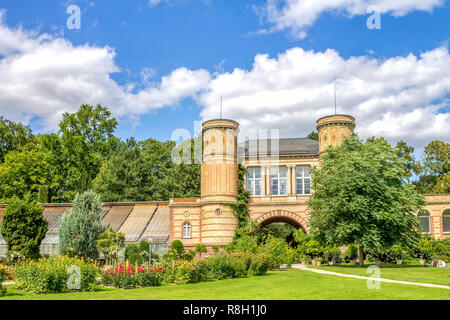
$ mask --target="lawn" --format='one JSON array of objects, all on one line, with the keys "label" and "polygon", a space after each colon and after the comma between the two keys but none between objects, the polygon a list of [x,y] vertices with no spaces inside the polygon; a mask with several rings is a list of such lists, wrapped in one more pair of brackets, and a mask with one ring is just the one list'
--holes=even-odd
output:
[{"label": "lawn", "polygon": [[128,299],[139,300],[147,299],[152,300],[160,299],[165,300],[248,300],[321,299],[340,300],[363,299],[436,299],[450,300],[450,290],[386,283],[381,283],[381,289],[368,289],[364,280],[344,278],[330,275],[325,275],[299,270],[280,270],[271,272],[266,276],[205,282],[201,283],[175,286],[166,284],[160,287],[156,287],[128,290],[107,289],[103,288],[95,292],[40,295],[28,294],[17,290],[8,285],[8,293],[1,300],[12,299],[81,300],[124,300]]},{"label": "lawn", "polygon": [[[428,268],[421,265],[405,265],[383,264],[380,267],[380,277],[388,279],[426,283],[446,285],[450,286],[450,268]],[[367,272],[368,264],[364,267],[345,265],[336,265],[332,266],[324,265],[319,266],[310,266],[310,268],[320,269],[335,272],[347,274],[352,274],[362,276],[371,276]]]}]

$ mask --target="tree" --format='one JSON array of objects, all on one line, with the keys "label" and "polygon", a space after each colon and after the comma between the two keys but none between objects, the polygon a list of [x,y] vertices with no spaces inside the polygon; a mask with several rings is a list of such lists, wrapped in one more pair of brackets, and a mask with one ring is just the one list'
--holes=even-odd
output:
[{"label": "tree", "polygon": [[94,106],[83,104],[75,114],[63,113],[63,119],[59,126],[59,132],[61,136],[62,151],[66,166],[65,178],[66,182],[65,198],[72,199],[76,193],[83,192],[91,188],[92,182],[97,175],[104,160],[115,150],[118,140],[113,134],[117,125],[117,120],[111,116],[111,112],[106,108],[100,105]]},{"label": "tree", "polygon": [[202,252],[203,253],[207,253],[207,249],[205,245],[203,244],[197,244],[193,247],[195,248],[195,253],[198,254],[200,259],[201,259]]},{"label": "tree", "polygon": [[6,119],[0,115],[0,163],[2,163],[7,153],[11,152],[9,151],[19,150],[33,140],[33,136],[31,128],[20,123],[16,123]]},{"label": "tree", "polygon": [[97,240],[99,236],[106,229],[101,225],[100,218],[102,203],[99,196],[90,190],[81,194],[77,194],[73,202],[73,207],[70,213],[64,215],[60,218],[59,239],[59,250],[63,253],[71,253],[78,254],[86,258],[94,259],[98,258]]},{"label": "tree", "polygon": [[326,155],[322,159],[321,169],[312,169],[312,180],[314,192],[308,202],[311,208],[310,231],[312,235],[322,243],[340,245],[355,244],[359,246],[360,264],[363,265],[364,248],[389,247],[400,241],[417,241],[419,236],[417,232],[419,223],[415,214],[421,211],[426,202],[423,196],[419,195],[411,184],[405,184],[405,161],[398,158],[396,151],[385,139],[375,139],[364,143],[355,135],[346,139],[341,146],[328,148]]},{"label": "tree", "polygon": [[431,142],[425,147],[424,152],[422,168],[423,173],[416,184],[418,190],[423,193],[450,193],[450,144],[437,140],[436,140]]},{"label": "tree", "polygon": [[50,190],[57,185],[53,182],[54,170],[51,164],[52,154],[41,151],[38,145],[30,143],[21,150],[16,150],[9,152],[6,156],[4,161],[0,166],[0,202],[7,203],[14,197],[24,198],[26,194],[30,194],[32,200],[37,200],[39,195],[39,189],[43,186],[47,186]]},{"label": "tree", "polygon": [[119,252],[124,246],[125,238],[125,234],[120,232],[116,232],[110,227],[108,230],[102,233],[98,237],[97,244],[97,248],[99,252],[103,254],[109,264],[113,264],[117,261]]},{"label": "tree", "polygon": [[40,245],[46,234],[48,227],[43,215],[43,210],[37,206],[35,202],[31,201],[29,196],[22,200],[16,198],[9,204],[4,215],[1,227],[1,232],[7,244],[8,256],[13,253],[17,252],[23,255],[27,258],[36,259],[40,257]]},{"label": "tree", "polygon": [[399,158],[404,160],[405,161],[404,168],[404,175],[409,182],[413,174],[417,174],[421,172],[420,164],[419,162],[415,160],[414,153],[414,147],[408,145],[403,141],[399,141],[396,146],[396,153]]},{"label": "tree", "polygon": [[312,132],[308,134],[307,138],[314,140],[317,140],[318,142],[318,132],[314,131],[312,131]]}]

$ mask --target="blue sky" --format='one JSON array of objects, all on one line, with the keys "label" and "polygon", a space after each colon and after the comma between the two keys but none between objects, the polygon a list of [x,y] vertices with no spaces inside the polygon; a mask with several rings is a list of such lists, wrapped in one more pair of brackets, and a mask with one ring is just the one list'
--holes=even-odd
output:
[{"label": "blue sky", "polygon": [[[333,111],[332,98],[326,97],[326,90],[337,80],[338,110],[356,115],[362,136],[382,135],[393,141],[403,138],[418,148],[433,139],[450,140],[449,118],[450,69],[448,47],[450,24],[450,7],[448,1],[419,0],[405,8],[381,7],[381,30],[371,30],[366,27],[367,14],[364,8],[352,8],[347,0],[332,8],[317,8],[316,13],[309,13],[296,3],[301,0],[277,1],[277,13],[263,13],[273,1],[219,0],[166,0],[151,2],[147,0],[110,1],[0,0],[0,9],[4,9],[2,20],[4,32],[14,33],[11,39],[24,37],[35,41],[30,47],[15,46],[0,42],[0,64],[32,54],[37,65],[42,58],[47,65],[52,58],[36,52],[49,43],[35,40],[39,35],[50,34],[51,40],[66,39],[66,45],[53,45],[54,50],[85,48],[88,55],[96,49],[112,48],[115,56],[86,62],[88,70],[103,62],[105,71],[93,74],[87,86],[82,80],[72,81],[69,87],[60,89],[64,94],[50,91],[44,95],[40,89],[52,86],[50,80],[37,88],[27,84],[18,98],[0,90],[0,113],[13,119],[30,123],[35,130],[52,131],[58,125],[58,112],[73,111],[82,103],[113,105],[112,110],[119,119],[118,136],[169,140],[174,129],[180,128],[193,129],[193,121],[211,118],[218,114],[219,96],[224,94],[224,116],[234,118],[242,123],[244,131],[253,128],[279,128],[281,136],[303,136],[314,129],[314,119]],[[169,77],[177,69],[183,74],[199,71],[189,82],[199,81],[196,85],[180,93],[177,82],[168,81],[167,86],[162,86],[162,77]],[[57,83],[65,82],[72,71],[69,67],[62,76],[58,72],[59,65],[49,66],[45,71],[27,75],[26,80],[50,78]],[[72,3],[81,8],[81,30],[68,30],[66,9]],[[140,106],[134,111],[133,103],[135,95],[155,88],[139,102]],[[84,87],[107,93],[105,99],[101,94],[83,97]],[[302,15],[310,17],[314,14],[318,16],[305,26],[300,22]],[[291,91],[298,81],[298,100],[284,97],[295,96]],[[123,88],[133,83],[125,98],[123,90],[110,88],[116,85]],[[15,73],[12,62],[8,71],[12,78],[24,75]],[[55,101],[41,110],[38,101]],[[377,98],[360,97],[372,89]],[[268,55],[260,64],[255,62],[255,56]],[[96,85],[96,81],[108,76],[111,81]],[[311,68],[306,75],[301,72],[305,65]],[[264,83],[273,73],[275,81]],[[160,97],[168,92],[174,95],[170,98]],[[73,70],[75,79],[84,77]],[[399,82],[391,82],[400,73]],[[299,13],[299,19],[288,20]],[[359,60],[355,67],[352,56]],[[428,54],[428,58],[421,58],[420,54]],[[415,59],[407,60],[408,55],[413,55]],[[259,73],[260,67],[269,69]],[[32,97],[27,102],[22,96]],[[15,100],[21,109],[15,109]],[[359,71],[353,77],[352,70]],[[127,105],[126,110],[120,104]]]}]

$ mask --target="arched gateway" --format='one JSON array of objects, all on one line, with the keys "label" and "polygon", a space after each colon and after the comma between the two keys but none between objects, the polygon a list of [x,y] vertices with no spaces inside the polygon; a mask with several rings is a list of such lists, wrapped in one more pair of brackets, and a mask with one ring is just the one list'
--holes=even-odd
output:
[{"label": "arched gateway", "polygon": [[272,223],[280,222],[289,224],[297,229],[302,228],[306,232],[308,232],[307,221],[302,217],[298,214],[293,212],[282,210],[274,210],[269,212],[261,214],[252,214],[251,219],[257,222],[262,228]]}]

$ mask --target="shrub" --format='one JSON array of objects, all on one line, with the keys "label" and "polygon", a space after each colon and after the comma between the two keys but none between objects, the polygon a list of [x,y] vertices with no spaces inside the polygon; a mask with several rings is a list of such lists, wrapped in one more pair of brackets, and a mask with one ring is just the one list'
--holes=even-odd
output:
[{"label": "shrub", "polygon": [[[15,280],[18,288],[30,292],[39,294],[46,293],[62,293],[70,291],[69,284],[73,284],[75,289],[73,290],[92,291],[95,287],[98,269],[96,265],[80,259],[59,256],[52,258],[35,260],[28,260],[17,265],[14,274]],[[79,270],[79,278],[75,276]]]},{"label": "shrub", "polygon": [[205,245],[203,244],[197,244],[193,247],[195,248],[195,253],[199,255],[199,258],[201,258],[202,253],[207,253],[207,249]]},{"label": "shrub", "polygon": [[393,258],[397,260],[402,260],[407,258],[408,256],[408,252],[404,246],[400,244],[396,244],[394,245],[393,245],[390,251]]},{"label": "shrub", "polygon": [[[7,244],[8,257],[12,254],[34,259],[40,258],[40,244],[46,234],[48,226],[43,216],[43,210],[39,207],[27,197],[25,200],[14,199],[8,206],[4,215],[1,226],[2,234]],[[14,260],[9,262],[14,264]]]},{"label": "shrub", "polygon": [[190,261],[179,259],[180,260],[164,261],[163,265],[166,271],[165,274],[165,281],[169,283],[179,284],[194,283],[204,281],[207,279],[207,265],[205,260],[194,259]]},{"label": "shrub", "polygon": [[3,280],[4,282],[7,278],[7,267],[2,264],[0,264],[0,296],[2,296],[6,293],[6,289],[7,288],[3,287]]},{"label": "shrub", "polygon": [[160,286],[164,277],[165,269],[163,268],[152,266],[146,266],[135,264],[134,266],[126,265],[119,265],[108,268],[101,268],[101,283],[106,286],[113,286],[117,288],[128,289],[140,287]]},{"label": "shrub", "polygon": [[265,275],[269,269],[270,269],[273,264],[271,256],[268,254],[258,254],[253,256],[252,256],[249,274],[251,275],[260,276]]},{"label": "shrub", "polygon": [[65,254],[68,251],[77,253],[84,257],[94,259],[98,258],[97,240],[99,236],[106,229],[101,225],[100,218],[102,204],[99,196],[92,191],[88,191],[82,194],[77,194],[74,200],[72,209],[69,214],[65,214],[60,218],[59,239],[59,246],[60,252]]},{"label": "shrub", "polygon": [[351,260],[355,260],[358,256],[358,248],[356,245],[352,244],[350,244],[346,249],[343,254],[343,256],[346,262],[348,262]]},{"label": "shrub", "polygon": [[332,246],[330,247],[326,247],[324,251],[324,261],[327,262],[333,261],[334,262],[339,263],[341,259],[341,252],[338,246]]},{"label": "shrub", "polygon": [[259,246],[257,252],[260,253],[264,253],[269,255],[271,259],[272,263],[272,267],[280,266],[278,265],[282,264],[289,263],[287,256],[288,256],[287,251],[287,244],[285,240],[280,238],[277,238],[269,234],[266,238],[263,244]]},{"label": "shrub", "polygon": [[140,254],[139,247],[137,244],[131,243],[133,244],[129,244],[126,246],[125,255],[125,259],[132,265],[137,264],[135,263],[141,264],[143,263],[142,258]]},{"label": "shrub", "polygon": [[125,236],[123,233],[118,232],[114,232],[112,228],[110,228],[105,232],[100,234],[97,241],[97,248],[99,252],[103,254],[108,263],[114,263],[117,261],[119,252],[124,246]]},{"label": "shrub", "polygon": [[225,279],[242,277],[246,276],[251,264],[251,255],[247,253],[241,252],[239,253],[220,253],[207,259],[208,273],[208,278],[213,279],[221,280]]}]

